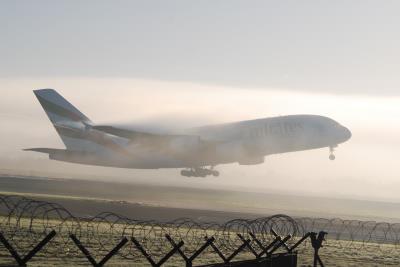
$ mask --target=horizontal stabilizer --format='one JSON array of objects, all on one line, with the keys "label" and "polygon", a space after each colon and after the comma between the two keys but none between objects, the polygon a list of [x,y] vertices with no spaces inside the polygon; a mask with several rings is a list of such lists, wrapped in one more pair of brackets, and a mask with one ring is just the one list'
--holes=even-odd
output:
[{"label": "horizontal stabilizer", "polygon": [[61,149],[47,148],[30,148],[26,149],[22,149],[25,151],[32,151],[37,152],[50,154],[53,153],[59,152],[63,151],[62,152],[66,151],[65,149]]},{"label": "horizontal stabilizer", "polygon": [[96,153],[77,151],[64,149],[44,148],[30,148],[28,149],[23,149],[26,151],[32,151],[36,152],[45,153],[49,155],[49,159],[67,162],[85,164],[93,165],[108,166],[106,161],[102,160]]}]

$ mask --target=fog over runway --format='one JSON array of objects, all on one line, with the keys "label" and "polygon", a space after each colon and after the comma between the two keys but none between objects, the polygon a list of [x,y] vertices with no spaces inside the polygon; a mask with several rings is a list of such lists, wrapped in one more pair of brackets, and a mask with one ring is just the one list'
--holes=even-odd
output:
[{"label": "fog over runway", "polygon": [[[0,11],[0,34],[3,38],[0,44],[0,124],[0,173],[8,176],[51,177],[51,183],[63,178],[130,185],[134,188],[122,197],[128,201],[177,206],[190,203],[190,208],[207,209],[214,206],[221,210],[257,212],[313,212],[330,216],[376,216],[384,218],[396,218],[396,209],[400,199],[400,167],[398,157],[400,149],[400,77],[398,73],[400,59],[399,2],[389,1],[384,4],[377,1],[332,1],[328,2],[270,1],[200,1],[196,2],[172,1],[157,3],[141,1],[88,1],[82,2],[40,0],[32,2],[2,1]],[[265,157],[265,164],[251,166],[232,164],[217,167],[221,177],[202,179],[179,177],[179,170],[133,170],[87,166],[51,161],[45,156],[21,150],[25,148],[38,147],[65,148],[31,91],[40,88],[54,88],[97,123],[125,125],[135,129],[150,128],[181,128],[292,114],[315,114],[329,117],[348,127],[353,137],[335,150],[336,161],[330,162],[328,148]],[[135,188],[138,183],[148,187],[149,192],[165,186],[177,188],[156,201]],[[71,183],[68,191],[59,194],[78,194],[81,183]],[[12,191],[23,192],[24,184],[17,179]],[[83,195],[105,194],[106,186]],[[326,198],[329,205],[307,209],[310,203],[322,204]],[[192,201],[184,192],[190,192],[199,197]],[[58,194],[55,186],[43,194]],[[183,194],[178,202],[174,200],[174,194]],[[0,182],[10,183],[10,178],[0,178]],[[354,203],[354,208],[346,209],[346,203]],[[213,190],[225,192],[214,197]]]},{"label": "fog over runway", "polygon": [[[0,79],[3,95],[1,99],[0,114],[4,126],[0,134],[2,145],[0,149],[0,169],[6,169],[5,173],[18,174],[38,173],[46,175],[59,174],[69,177],[118,181],[145,182],[151,184],[169,184],[191,187],[223,189],[244,189],[248,191],[261,191],[268,190],[296,194],[308,194],[320,196],[391,201],[399,202],[398,190],[400,183],[397,175],[400,171],[397,161],[398,150],[400,146],[400,115],[399,97],[377,97],[358,95],[334,95],[278,90],[255,90],[192,84],[192,83],[152,81],[128,79],[110,79],[72,78],[64,79],[42,78],[40,79]],[[87,166],[51,161],[44,155],[21,151],[22,149],[32,147],[64,147],[48,119],[32,93],[32,88],[41,88],[50,84],[61,92],[97,123],[114,123],[137,127],[189,127],[207,124],[298,113],[319,114],[329,116],[349,127],[353,134],[351,140],[339,146],[335,151],[336,161],[328,161],[329,149],[322,149],[270,156],[266,157],[264,165],[242,166],[235,164],[217,166],[223,174],[217,179],[189,179],[179,177],[178,170],[129,170]]]},{"label": "fog over runway", "polygon": [[59,203],[77,217],[90,217],[105,211],[109,211],[133,219],[170,221],[177,218],[186,217],[201,221],[211,221],[224,222],[231,219],[242,218],[250,219],[284,213],[296,217],[308,217],[337,218],[355,220],[371,221],[400,222],[400,216],[396,213],[400,207],[398,203],[320,197],[301,195],[278,194],[271,192],[257,193],[232,190],[199,189],[186,187],[151,185],[141,183],[105,182],[72,179],[65,179],[46,177],[19,177],[2,175],[0,179],[0,194],[25,196],[29,198]]}]

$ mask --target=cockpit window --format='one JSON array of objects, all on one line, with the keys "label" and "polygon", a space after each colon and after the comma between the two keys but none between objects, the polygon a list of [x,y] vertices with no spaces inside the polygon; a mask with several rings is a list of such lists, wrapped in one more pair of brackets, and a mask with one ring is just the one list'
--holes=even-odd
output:
[{"label": "cockpit window", "polygon": [[338,127],[341,125],[339,123],[333,120],[329,119],[328,121],[328,125],[334,127]]}]

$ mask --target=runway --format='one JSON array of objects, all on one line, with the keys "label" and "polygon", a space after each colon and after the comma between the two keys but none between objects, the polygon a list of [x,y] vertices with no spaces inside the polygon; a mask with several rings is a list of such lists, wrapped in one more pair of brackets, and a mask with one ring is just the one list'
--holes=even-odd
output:
[{"label": "runway", "polygon": [[390,222],[399,222],[400,218],[396,217],[400,208],[400,204],[396,203],[343,199],[289,195],[269,193],[259,193],[217,190],[141,184],[137,183],[122,183],[67,179],[57,179],[49,177],[23,177],[2,175],[0,179],[0,194],[17,194],[36,199],[59,203],[75,214],[81,217],[89,217],[104,211],[113,211],[119,214],[130,218],[145,219],[155,219],[165,221],[177,218],[184,217],[206,221],[225,221],[235,218],[253,218],[283,213],[292,216],[334,218],[381,221]]}]

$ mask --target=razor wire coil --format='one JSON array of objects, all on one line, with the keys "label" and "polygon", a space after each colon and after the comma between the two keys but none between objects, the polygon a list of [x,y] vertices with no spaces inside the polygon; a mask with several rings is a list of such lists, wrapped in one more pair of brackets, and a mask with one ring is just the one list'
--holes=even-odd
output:
[{"label": "razor wire coil", "polygon": [[[67,256],[79,253],[69,237],[71,233],[81,240],[84,245],[94,249],[99,255],[104,254],[124,237],[137,239],[152,257],[159,257],[171,249],[164,236],[168,235],[174,240],[184,241],[183,251],[189,255],[199,249],[208,237],[213,237],[218,248],[226,252],[232,251],[243,243],[238,234],[247,239],[252,239],[250,235],[254,235],[262,244],[269,244],[274,238],[272,230],[281,236],[291,236],[287,243],[293,244],[308,232],[328,231],[327,243],[337,247],[370,250],[379,250],[386,253],[399,249],[400,237],[400,223],[394,223],[351,220],[301,217],[295,218],[281,214],[254,219],[235,219],[224,223],[208,222],[201,222],[188,218],[182,218],[167,222],[160,222],[153,220],[137,220],[129,218],[110,212],[104,212],[89,218],[79,218],[75,216],[62,206],[55,203],[35,200],[19,196],[0,196],[0,231],[5,234],[12,244],[20,251],[27,251],[40,241],[42,237],[54,229],[59,234],[51,241],[52,245],[45,248],[46,252],[52,255],[62,255]],[[119,253],[122,257],[135,260],[138,251],[132,246],[124,246]]]}]

